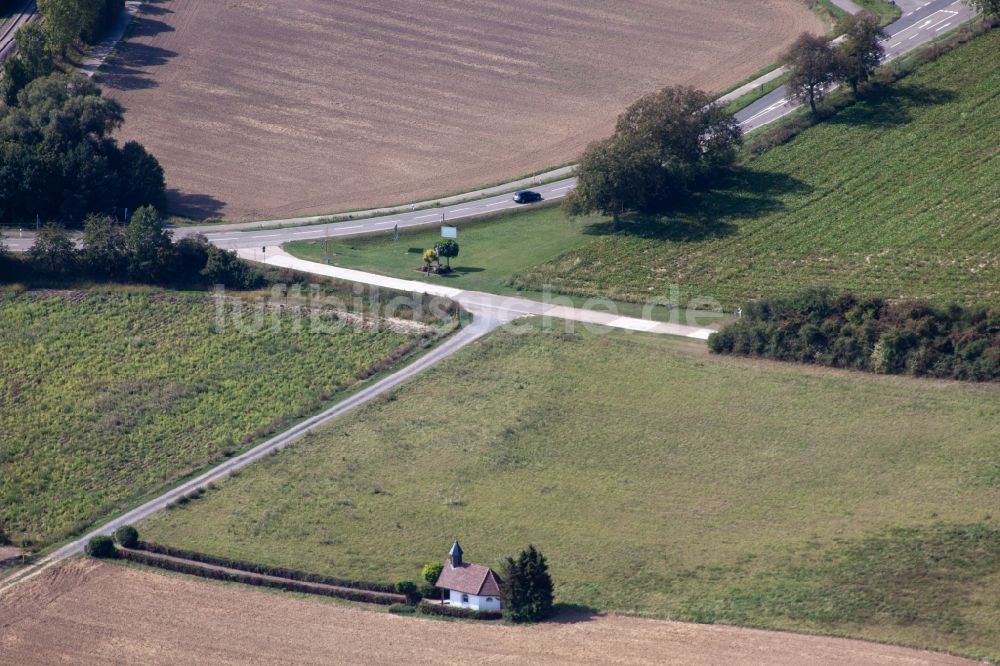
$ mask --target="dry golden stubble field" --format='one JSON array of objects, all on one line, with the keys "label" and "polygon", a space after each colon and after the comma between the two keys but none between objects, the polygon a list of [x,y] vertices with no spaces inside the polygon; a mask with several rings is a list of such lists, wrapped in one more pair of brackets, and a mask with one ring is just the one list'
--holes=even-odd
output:
[{"label": "dry golden stubble field", "polygon": [[411,201],[484,185],[573,160],[589,141],[608,133],[617,114],[641,94],[675,82],[718,91],[770,63],[803,30],[822,31],[821,21],[799,0],[723,0],[711,3],[676,0],[359,0],[151,0],[98,81],[128,108],[124,138],[139,138],[165,165],[173,210],[196,217],[224,217],[235,220],[326,212]]}]

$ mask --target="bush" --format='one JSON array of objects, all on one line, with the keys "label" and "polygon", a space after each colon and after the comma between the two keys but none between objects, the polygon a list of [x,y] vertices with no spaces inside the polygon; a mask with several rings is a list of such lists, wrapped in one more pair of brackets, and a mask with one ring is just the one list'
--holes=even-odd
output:
[{"label": "bush", "polygon": [[135,548],[139,541],[139,535],[136,529],[130,525],[124,525],[115,530],[113,537],[114,541],[119,545],[125,548]]},{"label": "bush", "polygon": [[435,585],[443,570],[443,564],[440,562],[427,562],[422,569],[422,577],[424,581],[432,586]]},{"label": "bush", "polygon": [[499,611],[481,611],[429,602],[425,600],[419,604],[419,610],[423,613],[448,617],[478,620],[500,620],[504,615]]},{"label": "bush", "polygon": [[942,309],[920,301],[892,301],[877,298],[859,299],[849,293],[838,295],[829,290],[808,290],[791,297],[758,301],[744,306],[744,317],[709,338],[709,347],[715,353],[745,355],[880,373],[981,381],[1000,379],[1000,312],[954,305]]},{"label": "bush", "polygon": [[107,536],[101,535],[92,538],[87,544],[85,548],[86,554],[91,557],[105,559],[117,557],[118,552],[111,538]]},{"label": "bush", "polygon": [[400,604],[396,603],[398,604],[393,604],[388,608],[388,612],[395,614],[407,615],[416,613],[417,609],[414,605],[404,604]]},{"label": "bush", "polygon": [[400,594],[406,596],[408,603],[415,604],[421,600],[422,596],[416,583],[412,581],[400,581],[395,584],[395,590]]}]

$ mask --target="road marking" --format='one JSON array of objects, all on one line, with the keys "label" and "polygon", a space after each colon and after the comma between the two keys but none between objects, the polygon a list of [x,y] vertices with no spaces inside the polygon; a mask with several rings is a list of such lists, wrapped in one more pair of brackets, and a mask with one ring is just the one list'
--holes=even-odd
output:
[{"label": "road marking", "polygon": [[488,204],[485,204],[486,207],[490,207],[494,206],[503,205],[507,202],[504,201],[501,201],[492,203]]},{"label": "road marking", "polygon": [[241,237],[227,237],[221,238],[213,237],[209,237],[209,240],[213,242],[218,241],[225,241],[238,240],[245,237],[239,236]]},{"label": "road marking", "polygon": [[267,234],[265,235],[259,235],[253,236],[256,238],[266,238],[279,237],[283,234]]},{"label": "road marking", "polygon": [[462,208],[454,209],[447,212],[450,212],[455,213],[464,211],[469,209],[468,207],[464,207]]},{"label": "road marking", "polygon": [[551,191],[556,192],[566,190],[571,188],[575,186],[572,185],[566,185],[566,186],[555,188]]},{"label": "road marking", "polygon": [[361,228],[365,225],[352,225],[354,226],[340,227],[336,230],[348,230]]},{"label": "road marking", "polygon": [[945,29],[952,24],[949,20],[949,22],[937,28],[936,28],[935,32],[938,32]]},{"label": "road marking", "polygon": [[440,216],[437,214],[433,214],[429,215],[419,216],[414,218],[412,218],[416,220],[425,219],[437,217]]}]

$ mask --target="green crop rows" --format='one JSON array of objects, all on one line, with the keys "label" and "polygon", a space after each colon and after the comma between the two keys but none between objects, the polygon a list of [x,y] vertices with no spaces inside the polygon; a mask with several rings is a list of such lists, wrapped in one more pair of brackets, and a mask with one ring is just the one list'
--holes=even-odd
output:
[{"label": "green crop rows", "polygon": [[682,286],[682,303],[697,295],[712,297],[729,309],[753,297],[789,293],[803,287],[826,285],[867,294],[918,297],[967,303],[1000,302],[1000,144],[997,138],[1000,99],[1000,31],[994,31],[925,66],[893,86],[874,91],[870,97],[752,162],[731,187],[702,196],[681,211],[662,219],[634,220],[622,234],[610,235],[605,223],[590,226],[594,241],[524,273],[514,283],[524,289],[539,290],[545,283],[570,294],[602,294],[623,300],[642,301],[652,295],[667,295],[672,282]]},{"label": "green crop rows", "polygon": [[387,331],[367,332],[345,326],[335,334],[294,331],[290,316],[281,316],[277,330],[270,321],[256,334],[240,333],[233,325],[217,328],[215,303],[207,296],[154,293],[74,293],[68,295],[0,295],[0,520],[11,537],[44,543],[64,535],[208,463],[234,453],[297,417],[306,415],[352,384],[358,372],[385,358],[407,341],[404,336]]}]

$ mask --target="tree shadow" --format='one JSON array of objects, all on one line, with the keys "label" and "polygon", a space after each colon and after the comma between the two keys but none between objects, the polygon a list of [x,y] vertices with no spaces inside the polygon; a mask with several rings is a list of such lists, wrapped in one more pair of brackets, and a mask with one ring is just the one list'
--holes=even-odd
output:
[{"label": "tree shadow", "polygon": [[103,69],[98,73],[97,78],[99,85],[118,90],[134,90],[155,88],[160,84],[147,74],[146,68],[162,65],[178,54],[173,51],[141,44],[127,43],[107,61]]},{"label": "tree shadow", "polygon": [[596,609],[585,605],[564,603],[555,603],[553,609],[553,615],[546,620],[547,623],[560,624],[573,624],[591,621],[605,614]]},{"label": "tree shadow", "polygon": [[484,272],[485,270],[484,268],[478,267],[454,266],[453,270],[459,273],[475,273]]},{"label": "tree shadow", "polygon": [[729,236],[737,232],[739,220],[749,220],[775,212],[785,206],[780,197],[789,194],[808,194],[813,188],[806,183],[787,174],[750,169],[744,169],[730,174],[710,189],[695,193],[667,209],[623,216],[619,229],[615,232],[611,220],[587,225],[583,230],[584,234],[601,236],[616,233],[645,239],[678,242],[696,242]]},{"label": "tree shadow", "polygon": [[98,73],[96,79],[100,84],[110,88],[127,91],[154,88],[159,85],[146,70],[163,65],[178,55],[175,51],[135,41],[175,30],[173,26],[151,16],[172,13],[172,10],[147,3],[133,21],[127,34],[117,48]]},{"label": "tree shadow", "polygon": [[166,4],[170,0],[146,0],[143,5],[140,13],[143,15],[156,15],[160,16],[174,13],[174,11],[162,5]]},{"label": "tree shadow", "polygon": [[868,88],[862,103],[852,105],[826,119],[826,123],[846,125],[862,125],[876,128],[898,126],[912,122],[911,108],[945,104],[953,101],[958,97],[955,92],[939,88],[915,85],[885,85],[877,84]]},{"label": "tree shadow", "polygon": [[166,193],[169,211],[174,214],[197,219],[214,219],[220,217],[225,203],[211,195],[183,193],[176,189],[168,189]]}]

